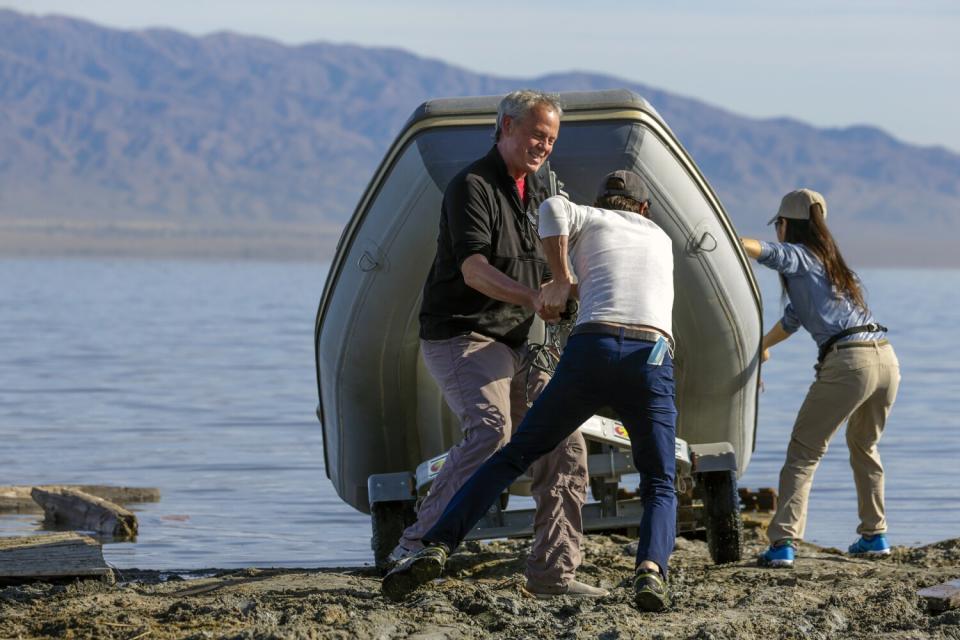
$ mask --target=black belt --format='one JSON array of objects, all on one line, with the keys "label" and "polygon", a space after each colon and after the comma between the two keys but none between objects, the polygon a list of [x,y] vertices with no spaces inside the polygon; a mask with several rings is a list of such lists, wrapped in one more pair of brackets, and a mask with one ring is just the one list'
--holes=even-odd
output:
[{"label": "black belt", "polygon": [[835,346],[835,350],[849,349],[854,348],[867,348],[877,346],[884,346],[890,344],[888,338],[875,341],[853,342],[847,342],[838,344]]},{"label": "black belt", "polygon": [[656,342],[662,337],[669,341],[669,338],[655,331],[622,327],[610,324],[598,322],[586,322],[575,326],[569,336],[588,333],[608,335],[620,337],[621,336],[626,339]]},{"label": "black belt", "polygon": [[[888,332],[888,328],[878,323],[870,323],[870,324],[849,328],[832,336],[819,348],[818,357],[818,362],[822,362],[830,349],[837,341],[845,337],[859,333],[867,333]],[[849,348],[842,345],[837,348]]]}]

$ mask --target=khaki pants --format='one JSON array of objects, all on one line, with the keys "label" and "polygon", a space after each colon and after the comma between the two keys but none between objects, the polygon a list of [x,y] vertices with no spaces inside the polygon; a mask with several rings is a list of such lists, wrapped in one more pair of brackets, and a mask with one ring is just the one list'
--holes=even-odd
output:
[{"label": "khaki pants", "polygon": [[849,420],[846,432],[846,437],[857,494],[859,519],[858,533],[870,535],[885,532],[887,527],[884,512],[884,486],[883,469],[877,448],[888,414],[895,400],[900,380],[899,365],[893,349],[886,341],[858,343],[856,347],[831,350],[817,369],[817,378],[811,386],[795,421],[784,465],[780,475],[778,509],[767,531],[771,543],[786,538],[802,539],[805,531],[808,500],[814,473],[832,438],[843,422]]},{"label": "khaki pants", "polygon": [[[421,351],[428,369],[441,388],[445,401],[460,420],[464,439],[453,448],[420,507],[417,521],[404,532],[400,543],[409,548],[421,547],[420,539],[438,520],[450,499],[479,466],[506,444],[527,410],[526,397],[534,401],[550,378],[542,372],[530,370],[529,381],[525,347],[515,350],[488,337],[473,333],[447,340],[421,341]],[[544,586],[565,585],[572,579],[581,561],[580,547],[582,528],[581,508],[586,499],[587,473],[586,445],[578,430],[531,467],[532,493],[537,505],[534,523],[534,540],[527,560],[526,575],[531,582]]]}]

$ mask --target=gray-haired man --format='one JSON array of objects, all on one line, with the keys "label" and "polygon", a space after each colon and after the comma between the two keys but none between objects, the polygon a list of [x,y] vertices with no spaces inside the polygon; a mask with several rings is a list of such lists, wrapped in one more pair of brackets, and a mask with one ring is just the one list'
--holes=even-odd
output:
[{"label": "gray-haired man", "polygon": [[[421,538],[437,521],[451,497],[485,460],[506,444],[527,410],[526,398],[535,399],[548,380],[545,374],[527,371],[527,338],[535,313],[543,313],[539,288],[550,276],[534,222],[539,205],[548,194],[535,175],[551,152],[558,134],[562,108],[553,96],[536,91],[517,91],[506,96],[499,105],[494,145],[486,156],[474,162],[451,181],[444,194],[435,260],[425,284],[420,315],[421,352],[448,405],[460,419],[464,439],[452,449],[419,510],[418,519],[404,533],[390,560],[399,561],[424,547]],[[533,543],[526,566],[527,588],[538,596],[569,595],[600,597],[607,592],[574,580],[581,559],[582,517],[587,481],[586,448],[581,434],[573,433],[532,468],[532,493],[537,504]]]}]

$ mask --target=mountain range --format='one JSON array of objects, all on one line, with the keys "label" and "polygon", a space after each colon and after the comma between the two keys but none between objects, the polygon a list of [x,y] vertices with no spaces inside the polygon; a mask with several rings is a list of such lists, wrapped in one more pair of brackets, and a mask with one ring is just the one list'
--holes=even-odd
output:
[{"label": "mountain range", "polygon": [[431,97],[497,94],[525,86],[557,91],[629,88],[654,104],[703,170],[741,233],[770,235],[764,224],[785,192],[799,185],[817,188],[828,198],[831,226],[854,262],[903,265],[960,265],[951,237],[960,226],[960,155],[944,148],[907,145],[875,127],[817,128],[789,118],[761,119],[743,117],[697,100],[606,75],[576,72],[522,79],[484,75],[399,50],[319,43],[295,46],[224,32],[198,38],[168,29],[116,30],[65,17],[37,17],[0,9],[0,254],[95,253],[329,258],[338,235],[382,155],[414,108]]}]

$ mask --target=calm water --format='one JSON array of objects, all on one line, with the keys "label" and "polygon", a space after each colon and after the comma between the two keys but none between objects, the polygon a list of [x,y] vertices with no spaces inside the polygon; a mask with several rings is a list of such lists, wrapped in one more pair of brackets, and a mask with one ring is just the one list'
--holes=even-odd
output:
[{"label": "calm water", "polygon": [[[312,337],[314,315],[326,268],[317,264],[102,260],[1,260],[0,265],[0,484],[91,483],[160,487],[162,502],[138,507],[141,533],[136,543],[105,546],[106,559],[120,567],[181,568],[256,566],[312,566],[358,564],[370,561],[368,518],[339,501],[323,471],[321,431],[316,421]],[[956,399],[960,394],[959,338],[950,329],[960,323],[960,305],[945,304],[960,285],[960,271],[864,271],[875,313],[889,326],[904,370],[901,392],[881,447],[888,474],[888,511],[894,543],[927,542],[960,535],[960,499],[951,472],[960,453]],[[742,484],[752,487],[775,486],[793,417],[812,378],[815,350],[809,336],[801,334],[777,348],[765,369],[757,452]],[[856,526],[854,490],[841,434],[825,458],[814,485],[808,538],[826,544],[845,545]],[[22,534],[38,528],[37,516],[0,516],[0,535]],[[779,316],[777,282],[764,270],[761,275],[769,324]]]}]

